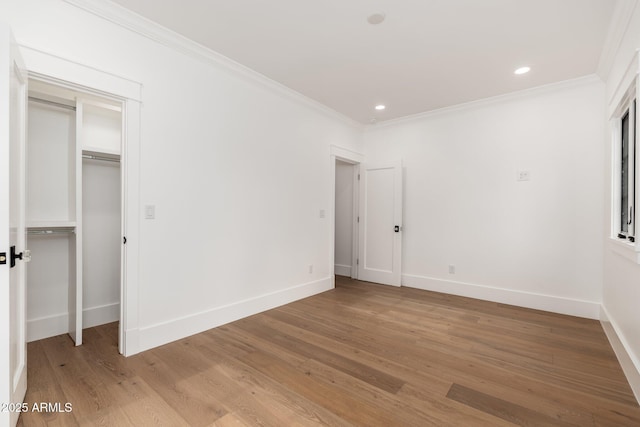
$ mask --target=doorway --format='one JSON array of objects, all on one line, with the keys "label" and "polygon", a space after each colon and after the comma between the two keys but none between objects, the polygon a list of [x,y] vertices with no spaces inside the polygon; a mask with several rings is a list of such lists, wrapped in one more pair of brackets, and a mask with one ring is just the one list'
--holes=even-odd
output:
[{"label": "doorway", "polygon": [[124,194],[122,169],[120,163],[123,151],[123,104],[120,100],[74,90],[36,79],[30,79],[27,113],[29,118],[26,146],[26,215],[27,245],[30,261],[27,265],[27,342],[67,333],[76,345],[81,345],[83,340],[82,332],[84,328],[121,321],[121,297],[124,251],[121,238],[124,234],[123,219]]},{"label": "doorway", "polygon": [[[332,228],[331,255],[333,275],[345,275],[351,269],[350,277],[364,281],[401,287],[403,216],[403,169],[401,160],[378,163],[363,163],[364,155],[332,145],[331,150],[332,204]],[[350,208],[353,209],[351,235],[352,262],[348,265],[348,244],[343,243],[348,240],[349,231],[346,218]],[[350,168],[353,172],[353,186],[349,188],[348,177]],[[349,191],[353,191],[352,204],[348,203]]]},{"label": "doorway", "polygon": [[358,191],[357,177],[359,168],[357,164],[350,163],[337,159],[335,165],[335,205],[334,250],[334,269],[335,275],[350,277],[357,280],[358,248],[358,203],[357,199]]},{"label": "doorway", "polygon": [[[28,83],[37,81],[76,92],[87,98],[97,97],[119,102],[122,127],[121,180],[122,211],[120,218],[124,236],[130,237],[122,249],[119,312],[119,352],[126,356],[140,352],[138,330],[138,273],[137,258],[140,232],[138,223],[140,192],[141,84],[126,78],[17,44],[8,26],[0,24],[0,51],[8,66],[0,69],[1,115],[5,131],[0,136],[0,148],[9,155],[3,157],[1,196],[10,202],[0,212],[0,224],[6,247],[0,248],[0,287],[5,307],[0,310],[3,325],[7,326],[0,342],[0,385],[0,400],[8,404],[21,404],[26,391],[27,353],[26,314],[27,310],[25,262],[29,261],[30,254],[26,245],[27,225],[25,185],[26,139],[28,117]],[[56,232],[56,237],[64,237],[59,246],[69,252],[81,253],[75,245],[80,241],[70,229],[78,227],[77,219],[70,216],[81,204],[74,199],[80,193],[76,187],[80,183],[75,174],[81,166],[82,154],[69,150],[56,151],[58,172],[68,176],[60,198],[70,203],[57,205],[59,209],[39,223],[35,215],[31,215],[29,227],[33,232],[42,231],[42,236]],[[68,301],[76,292],[68,292],[67,297],[67,332],[82,330],[70,319],[82,319],[82,305],[78,311],[78,301]],[[78,271],[77,256],[66,258],[76,265],[61,263],[67,275],[74,279]],[[0,424],[16,424],[19,411],[0,413]],[[51,92],[49,100],[57,104],[58,110],[67,110],[68,101]],[[67,138],[78,129],[69,119],[66,123]],[[41,202],[48,204],[50,195],[43,191]],[[67,195],[74,193],[73,206]],[[51,261],[54,257],[39,257]]]},{"label": "doorway", "polygon": [[359,207],[358,196],[359,192],[358,175],[360,165],[364,158],[363,154],[347,149],[333,145],[330,147],[331,193],[331,233],[330,256],[332,276],[335,285],[335,275],[350,277],[356,279],[358,278],[358,211]]}]

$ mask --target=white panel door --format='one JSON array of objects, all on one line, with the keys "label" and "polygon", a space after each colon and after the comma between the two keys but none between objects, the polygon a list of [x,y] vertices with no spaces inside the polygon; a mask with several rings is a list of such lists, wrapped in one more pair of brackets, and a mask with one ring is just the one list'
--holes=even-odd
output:
[{"label": "white panel door", "polygon": [[20,56],[19,51],[8,26],[0,24],[0,212],[0,252],[5,253],[4,259],[0,259],[0,403],[13,405],[4,411],[0,411],[0,427],[16,425],[19,413],[15,406],[22,403],[26,392],[26,313],[25,268],[22,259],[25,243],[25,161],[27,78],[26,70]]},{"label": "white panel door", "polygon": [[401,282],[402,213],[402,163],[398,162],[379,164],[362,164],[360,171],[360,221],[358,273],[358,279],[377,283],[400,286]]}]

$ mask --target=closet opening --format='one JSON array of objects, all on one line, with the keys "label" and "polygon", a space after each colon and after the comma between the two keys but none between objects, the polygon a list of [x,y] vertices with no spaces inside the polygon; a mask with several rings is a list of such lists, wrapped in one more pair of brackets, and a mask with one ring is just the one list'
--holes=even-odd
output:
[{"label": "closet opening", "polygon": [[[124,189],[121,163],[123,150],[123,101],[71,89],[35,79],[29,79],[28,126],[26,149],[26,211],[27,243],[30,259],[26,269],[27,309],[27,342],[68,333],[76,346],[83,343],[83,329],[115,322],[122,324],[121,304],[123,284]],[[121,327],[118,341],[122,341]]]}]

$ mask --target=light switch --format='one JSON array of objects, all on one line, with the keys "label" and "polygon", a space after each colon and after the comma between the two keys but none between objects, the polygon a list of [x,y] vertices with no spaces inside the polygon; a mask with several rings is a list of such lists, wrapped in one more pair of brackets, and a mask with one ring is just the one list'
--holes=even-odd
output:
[{"label": "light switch", "polygon": [[145,208],[145,219],[155,219],[155,205],[146,205]]},{"label": "light switch", "polygon": [[320,209],[319,213],[319,217],[321,218],[325,218],[326,214],[324,209]]},{"label": "light switch", "polygon": [[531,178],[530,171],[526,170],[519,170],[517,176],[517,181],[529,181]]}]

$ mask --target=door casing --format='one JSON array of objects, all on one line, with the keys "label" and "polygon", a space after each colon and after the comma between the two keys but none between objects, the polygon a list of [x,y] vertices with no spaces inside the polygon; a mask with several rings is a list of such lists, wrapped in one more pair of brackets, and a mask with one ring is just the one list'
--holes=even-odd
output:
[{"label": "door casing", "polygon": [[29,78],[77,92],[95,95],[117,101],[122,103],[122,130],[123,140],[121,154],[122,237],[126,237],[126,245],[123,246],[121,264],[122,273],[121,284],[119,350],[122,355],[129,356],[139,352],[138,326],[138,275],[139,225],[140,139],[141,99],[141,84],[126,78],[105,72],[37,50],[26,47],[20,47],[26,63]]}]

